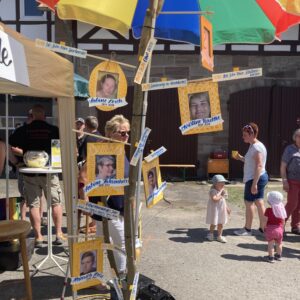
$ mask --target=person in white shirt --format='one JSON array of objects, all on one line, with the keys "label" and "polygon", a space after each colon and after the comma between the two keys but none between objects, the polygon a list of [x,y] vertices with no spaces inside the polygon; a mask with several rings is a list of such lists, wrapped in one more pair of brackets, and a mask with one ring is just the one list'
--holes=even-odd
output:
[{"label": "person in white shirt", "polygon": [[250,145],[248,151],[244,157],[238,154],[233,158],[244,162],[244,173],[243,182],[245,183],[244,196],[244,200],[246,208],[246,219],[244,228],[234,231],[234,234],[243,236],[252,235],[252,222],[254,217],[255,207],[257,207],[260,223],[259,231],[263,233],[264,215],[265,209],[263,200],[265,187],[268,182],[268,175],[265,168],[267,156],[267,151],[264,145],[257,139],[258,133],[258,126],[254,123],[249,123],[242,128],[243,139],[245,143],[249,143]]}]

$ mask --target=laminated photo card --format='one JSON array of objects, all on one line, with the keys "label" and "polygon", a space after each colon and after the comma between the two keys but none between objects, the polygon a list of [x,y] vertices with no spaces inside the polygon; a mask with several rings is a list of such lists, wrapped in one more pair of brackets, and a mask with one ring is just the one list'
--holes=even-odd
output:
[{"label": "laminated photo card", "polygon": [[105,111],[110,111],[123,106],[128,105],[125,99],[127,92],[127,81],[124,73],[119,64],[115,62],[110,61],[106,61],[99,64],[92,70],[89,81],[89,93],[91,98],[88,98],[89,106],[96,106],[97,109]]},{"label": "laminated photo card", "polygon": [[103,258],[102,239],[98,239],[73,243],[72,248],[73,252],[72,261],[72,278],[71,282],[73,291],[76,291],[82,289],[100,284],[102,278],[103,270]]},{"label": "laminated photo card", "polygon": [[179,105],[181,120],[181,125],[179,128],[183,135],[194,134],[218,131],[223,131],[223,120],[221,114],[219,95],[218,88],[218,83],[210,81],[191,82],[185,87],[178,88]]},{"label": "laminated photo card", "polygon": [[124,195],[124,186],[128,185],[128,178],[124,178],[124,172],[125,154],[124,145],[120,143],[98,143],[87,143],[87,176],[88,184],[84,188],[85,195],[92,196],[120,195]]},{"label": "laminated photo card", "polygon": [[160,170],[159,165],[159,159],[158,157],[153,160],[149,162],[143,161],[142,168],[143,178],[144,184],[144,188],[146,199],[146,206],[149,208],[156,204],[161,200],[163,199],[163,190],[164,190],[166,186],[166,182],[162,183]]}]

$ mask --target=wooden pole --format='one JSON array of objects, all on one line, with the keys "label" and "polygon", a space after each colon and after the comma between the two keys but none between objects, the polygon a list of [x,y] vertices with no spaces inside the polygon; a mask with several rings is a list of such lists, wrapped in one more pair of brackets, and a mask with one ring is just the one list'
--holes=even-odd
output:
[{"label": "wooden pole", "polygon": [[[130,287],[133,283],[136,270],[135,255],[135,243],[134,220],[134,209],[136,185],[138,174],[138,167],[130,166],[129,177],[129,185],[125,190],[125,205],[124,209],[125,237],[125,244],[127,256],[127,289],[124,294],[126,300],[130,299]],[[131,123],[131,142],[130,157],[133,156],[135,149],[134,145],[139,141],[141,134],[141,130],[143,106],[143,94],[141,85],[135,83],[134,88],[133,111]],[[149,39],[151,35],[152,18],[155,14],[157,9],[158,0],[149,0],[149,7],[146,13],[142,34],[139,47],[138,58],[142,57],[145,51]],[[160,1],[161,6],[163,1]]]}]

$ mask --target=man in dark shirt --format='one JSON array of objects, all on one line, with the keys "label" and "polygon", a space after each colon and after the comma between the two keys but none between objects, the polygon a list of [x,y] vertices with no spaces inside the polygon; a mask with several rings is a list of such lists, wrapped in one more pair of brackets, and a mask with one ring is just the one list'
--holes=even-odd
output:
[{"label": "man in dark shirt", "polygon": [[[45,120],[45,111],[43,106],[39,105],[35,105],[32,109],[33,120],[31,123],[16,129],[9,139],[9,143],[14,147],[22,148],[24,154],[28,151],[46,151],[51,158],[51,139],[59,139],[59,132],[58,127],[48,124]],[[43,237],[41,233],[41,218],[39,210],[40,202],[43,191],[46,196],[47,194],[47,182],[45,174],[24,174],[24,193],[27,203],[30,208],[30,218],[34,231],[36,242],[36,247],[41,247],[43,241]],[[62,219],[61,190],[57,173],[51,176],[51,198],[52,212],[55,228],[56,226],[56,239],[54,243],[58,245],[62,244],[64,238],[62,232]]]}]

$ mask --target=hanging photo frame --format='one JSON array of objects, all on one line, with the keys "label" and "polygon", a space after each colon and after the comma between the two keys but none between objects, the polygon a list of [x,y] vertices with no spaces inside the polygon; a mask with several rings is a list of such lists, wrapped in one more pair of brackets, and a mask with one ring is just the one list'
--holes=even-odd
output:
[{"label": "hanging photo frame", "polygon": [[201,42],[201,60],[202,66],[212,72],[214,67],[213,45],[213,34],[212,25],[204,16],[200,16],[200,20]]},{"label": "hanging photo frame", "polygon": [[144,184],[144,188],[146,199],[146,204],[147,208],[149,208],[153,206],[163,199],[163,191],[166,186],[166,182],[162,182],[161,178],[161,174],[159,166],[159,159],[158,157],[156,158],[150,162],[143,161],[142,168],[143,178]]},{"label": "hanging photo frame", "polygon": [[88,184],[84,188],[85,193],[89,196],[123,195],[124,195],[124,186],[128,184],[128,178],[124,179],[124,170],[125,154],[124,145],[120,143],[87,143],[87,176]]},{"label": "hanging photo frame", "polygon": [[72,277],[79,279],[77,283],[72,285],[73,292],[75,291],[97,285],[101,284],[100,283],[99,279],[93,278],[89,279],[86,275],[90,273],[96,272],[103,273],[103,253],[102,246],[103,240],[100,238],[98,238],[93,240],[73,243],[72,248],[73,252],[72,259]]},{"label": "hanging photo frame", "polygon": [[97,109],[104,111],[110,111],[123,106],[127,105],[125,98],[127,94],[127,81],[124,73],[122,69],[118,63],[110,61],[106,61],[99,64],[92,70],[89,81],[89,93],[91,98],[88,99],[89,103],[89,106],[96,106]]},{"label": "hanging photo frame", "polygon": [[221,116],[220,101],[219,99],[218,84],[211,81],[200,81],[190,83],[185,87],[178,88],[179,106],[180,110],[181,122],[182,125],[179,128],[183,135],[194,134],[218,131],[223,131],[223,121]]}]

